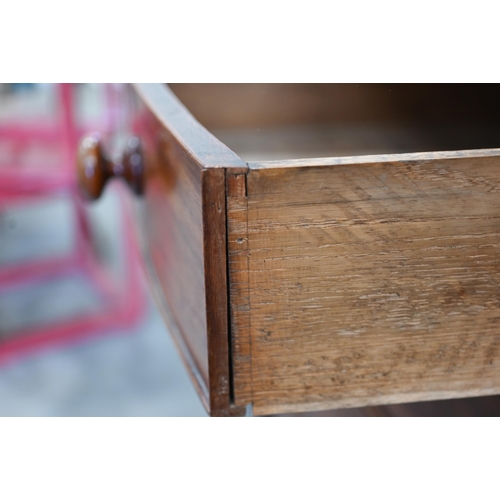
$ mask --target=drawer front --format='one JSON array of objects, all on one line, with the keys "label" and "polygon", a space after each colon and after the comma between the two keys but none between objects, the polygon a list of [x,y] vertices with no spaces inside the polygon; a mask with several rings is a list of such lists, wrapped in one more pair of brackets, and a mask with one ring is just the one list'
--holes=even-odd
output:
[{"label": "drawer front", "polygon": [[225,165],[243,166],[241,160],[213,137],[195,121],[164,85],[134,85],[133,93],[134,107],[132,128],[143,144],[146,176],[144,196],[137,201],[137,225],[151,288],[161,311],[207,411],[213,415],[241,414],[244,410],[232,407],[228,330],[225,188]]},{"label": "drawer front", "polygon": [[250,164],[245,190],[228,190],[229,253],[236,402],[253,402],[255,414],[268,414],[494,394],[500,392],[500,150],[400,155]]}]

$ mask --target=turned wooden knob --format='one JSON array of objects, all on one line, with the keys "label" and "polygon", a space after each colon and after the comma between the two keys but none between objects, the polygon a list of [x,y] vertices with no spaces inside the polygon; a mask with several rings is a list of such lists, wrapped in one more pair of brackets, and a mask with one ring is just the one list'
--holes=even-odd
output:
[{"label": "turned wooden knob", "polygon": [[112,159],[107,158],[104,152],[100,135],[95,133],[85,137],[81,142],[78,152],[77,166],[79,187],[88,199],[94,200],[100,197],[106,183],[111,177],[123,178],[135,194],[139,195],[143,194],[143,187],[144,167],[140,141],[137,137],[133,136],[128,139],[122,155]]}]

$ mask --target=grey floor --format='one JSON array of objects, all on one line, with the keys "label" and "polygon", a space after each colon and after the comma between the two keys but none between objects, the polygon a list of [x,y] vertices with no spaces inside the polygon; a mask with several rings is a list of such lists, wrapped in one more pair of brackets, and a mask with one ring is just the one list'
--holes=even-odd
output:
[{"label": "grey floor", "polygon": [[139,326],[129,331],[115,332],[65,347],[47,349],[0,367],[0,416],[207,416],[195,392],[160,316],[154,306],[150,304],[148,313]]},{"label": "grey floor", "polygon": [[[207,416],[196,394],[161,318],[144,284],[146,312],[137,326],[121,331],[103,332],[96,336],[73,345],[46,348],[0,365],[0,416]],[[0,341],[27,327],[34,327],[77,314],[93,314],[101,305],[94,291],[81,277],[72,273],[18,286],[0,286]],[[61,255],[71,251],[74,234],[70,216],[71,206],[68,200],[57,198],[12,207],[0,207],[0,268],[36,258]],[[116,185],[108,189],[102,200],[89,208],[89,215],[96,238],[101,248],[101,257],[119,278],[122,261],[120,231],[120,213]]]}]

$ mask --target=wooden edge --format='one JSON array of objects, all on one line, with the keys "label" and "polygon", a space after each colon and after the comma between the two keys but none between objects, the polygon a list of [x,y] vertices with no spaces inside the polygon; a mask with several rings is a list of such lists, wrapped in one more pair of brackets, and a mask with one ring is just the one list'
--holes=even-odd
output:
[{"label": "wooden edge", "polygon": [[216,138],[196,120],[166,84],[154,83],[138,83],[133,85],[134,89],[149,109],[156,117],[171,133],[179,144],[186,152],[202,168],[247,168],[247,164],[231,150]]},{"label": "wooden edge", "polygon": [[228,267],[228,281],[230,300],[230,319],[231,357],[233,368],[233,397],[235,404],[242,406],[251,404],[253,399],[252,386],[250,307],[248,238],[248,203],[246,182],[247,178],[246,174],[227,171],[226,176]]},{"label": "wooden edge", "polygon": [[315,167],[328,167],[340,165],[346,166],[351,165],[364,165],[368,166],[372,164],[409,162],[418,161],[429,161],[462,158],[485,157],[500,156],[500,149],[479,149],[475,150],[450,151],[394,154],[335,157],[319,158],[297,159],[254,162],[249,162],[248,165],[251,170],[282,168]]},{"label": "wooden edge", "polygon": [[232,405],[233,396],[232,363],[230,358],[231,348],[230,342],[229,323],[228,275],[227,258],[226,211],[226,169],[208,169],[202,171],[202,194],[205,283],[207,322],[208,361],[210,393],[210,415],[215,416],[244,416],[246,408]]},{"label": "wooden edge", "polygon": [[[143,223],[135,224],[137,229],[136,231],[143,258],[143,263],[145,268],[146,274],[154,300],[167,326],[178,352],[187,368],[188,374],[199,396],[206,411],[210,414],[210,403],[209,392],[205,381],[194,360],[170,309],[167,303],[153,265],[143,228]],[[143,218],[144,203],[140,200],[135,199],[135,206],[136,214],[141,218]]]},{"label": "wooden edge", "polygon": [[257,416],[275,415],[279,414],[323,411],[330,410],[379,406],[386,405],[448,400],[453,399],[461,399],[470,397],[493,396],[498,394],[497,389],[487,388],[463,391],[412,392],[412,393],[392,395],[385,395],[362,398],[355,397],[351,399],[343,399],[338,405],[333,401],[329,401],[303,404],[299,403],[295,404],[272,405],[258,406],[253,408],[253,414]]}]

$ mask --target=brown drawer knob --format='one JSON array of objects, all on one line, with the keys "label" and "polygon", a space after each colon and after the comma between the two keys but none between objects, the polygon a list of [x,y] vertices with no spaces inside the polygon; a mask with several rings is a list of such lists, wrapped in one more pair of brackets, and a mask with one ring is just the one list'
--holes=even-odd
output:
[{"label": "brown drawer knob", "polygon": [[123,178],[136,195],[142,195],[144,187],[144,168],[142,152],[140,141],[137,137],[133,136],[128,139],[122,155],[110,160],[104,153],[100,134],[94,133],[83,138],[80,144],[77,161],[78,180],[80,188],[87,198],[94,200],[99,198],[107,181],[113,177]]}]

